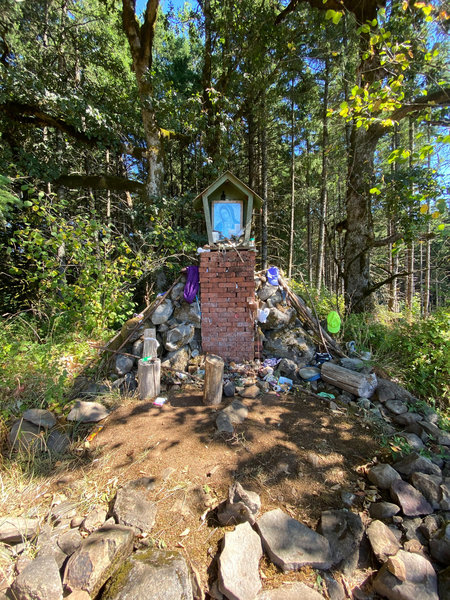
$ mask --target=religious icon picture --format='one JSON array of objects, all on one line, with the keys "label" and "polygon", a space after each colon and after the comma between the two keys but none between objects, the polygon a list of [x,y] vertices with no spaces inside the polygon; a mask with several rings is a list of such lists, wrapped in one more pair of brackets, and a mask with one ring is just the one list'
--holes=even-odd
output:
[{"label": "religious icon picture", "polygon": [[219,232],[220,239],[228,239],[232,236],[240,236],[243,229],[242,216],[243,218],[243,206],[241,202],[225,201],[221,200],[213,202],[213,230]]}]

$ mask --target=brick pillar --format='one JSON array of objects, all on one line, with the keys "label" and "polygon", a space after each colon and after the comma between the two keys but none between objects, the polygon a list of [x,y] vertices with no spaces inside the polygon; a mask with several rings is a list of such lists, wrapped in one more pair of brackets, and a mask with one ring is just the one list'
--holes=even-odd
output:
[{"label": "brick pillar", "polygon": [[[224,252],[218,251],[205,252],[200,254],[200,283],[202,322],[201,327],[203,352],[217,354],[223,358],[239,362],[254,359],[254,316],[248,303],[254,302],[255,296],[254,274],[256,253],[250,250],[239,250],[239,254],[232,250]],[[239,259],[240,254],[244,262]]]}]

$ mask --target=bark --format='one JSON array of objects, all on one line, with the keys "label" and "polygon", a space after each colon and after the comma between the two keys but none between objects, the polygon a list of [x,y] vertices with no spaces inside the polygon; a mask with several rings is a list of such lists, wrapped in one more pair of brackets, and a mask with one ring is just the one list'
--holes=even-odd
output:
[{"label": "bark", "polygon": [[327,56],[325,63],[325,70],[324,91],[322,109],[322,166],[321,187],[319,233],[316,272],[316,285],[318,292],[320,292],[324,275],[325,241],[325,231],[328,206],[328,198],[327,194],[328,180],[328,160],[327,156],[328,148],[328,120],[327,116],[328,104],[329,72],[329,60]]},{"label": "bark", "polygon": [[261,232],[261,265],[263,270],[267,269],[268,259],[268,176],[267,153],[267,135],[265,118],[261,128],[261,183],[262,209]]},{"label": "bark", "polygon": [[[295,132],[294,125],[295,121],[294,118],[295,114],[294,109],[294,102],[292,98],[291,105],[291,174],[290,172],[291,180],[291,192],[290,215],[289,247],[288,272],[288,278],[292,278],[294,247],[294,242],[295,210]],[[293,81],[291,87],[293,89]]]},{"label": "bark", "polygon": [[358,129],[354,127],[352,132],[351,143],[351,152],[348,179],[348,186],[346,202],[347,228],[344,245],[344,276],[346,307],[348,311],[359,312],[373,308],[372,300],[365,294],[371,285],[370,278],[370,251],[373,241],[373,224],[372,220],[370,190],[372,180],[374,164],[374,156],[378,138],[371,137],[362,127]]},{"label": "bark", "polygon": [[305,180],[307,196],[307,263],[308,281],[312,283],[313,272],[312,253],[312,239],[313,233],[312,228],[311,209],[310,184],[311,186],[310,163],[310,144],[308,134],[306,137],[306,169]]},{"label": "bark", "polygon": [[147,148],[147,157],[148,169],[146,185],[147,195],[150,198],[162,196],[163,175],[164,177],[163,148],[153,106],[151,74],[153,41],[154,41],[154,31],[159,4],[159,0],[148,0],[144,14],[144,22],[141,26],[135,15],[135,0],[122,0],[122,22],[124,31],[127,37],[131,53],[141,107],[142,120]]}]

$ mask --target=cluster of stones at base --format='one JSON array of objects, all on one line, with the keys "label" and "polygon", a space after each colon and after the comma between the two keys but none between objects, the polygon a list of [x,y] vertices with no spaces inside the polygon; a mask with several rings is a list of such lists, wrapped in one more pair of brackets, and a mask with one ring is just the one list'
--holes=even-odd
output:
[{"label": "cluster of stones at base", "polygon": [[[370,505],[369,514],[346,508],[323,511],[316,531],[278,508],[262,513],[259,495],[234,482],[227,498],[215,511],[215,518],[224,528],[223,542],[216,557],[217,579],[211,583],[207,593],[213,600],[343,600],[347,597],[346,585],[357,569],[372,565],[373,574],[368,595],[363,588],[357,589],[354,598],[373,598],[373,592],[390,600],[444,600],[450,597],[450,531],[448,507],[448,480],[437,474],[437,465],[415,453],[393,464],[377,464],[368,471],[368,478],[381,499]],[[77,516],[77,505],[67,500],[53,506],[44,521],[33,518],[1,518],[0,523],[0,542],[17,556],[16,577],[9,589],[0,594],[1,600],[60,600],[64,597],[73,600],[128,600],[148,598],[155,600],[204,600],[205,596],[195,566],[177,550],[156,548],[150,534],[157,520],[157,509],[152,497],[157,485],[151,477],[129,482],[119,489],[110,509],[99,506],[91,509],[85,517]],[[291,578],[276,589],[264,589],[259,565],[263,554],[284,573],[300,570],[304,567],[314,568],[321,576],[321,592]],[[432,477],[442,482],[438,501],[442,509],[433,513],[431,492],[423,496],[402,477],[414,480]],[[20,555],[27,543],[35,544],[35,558]]]},{"label": "cluster of stones at base", "polygon": [[[142,355],[144,328],[155,328],[158,342],[158,357],[162,360],[163,375],[165,367],[172,369],[163,380],[163,384],[179,384],[183,379],[183,372],[188,371],[198,377],[203,378],[204,358],[201,354],[201,316],[199,304],[195,301],[189,305],[183,297],[185,283],[183,280],[175,285],[168,298],[164,300],[147,320],[140,323],[123,349],[124,353],[138,356]],[[298,319],[295,309],[287,304],[285,295],[281,288],[268,283],[263,275],[255,277],[256,293],[259,299],[261,309],[267,309],[267,322],[259,324],[261,341],[266,355],[289,359],[289,366],[286,370],[286,375],[290,376],[308,363],[313,359],[316,349],[310,333],[306,331]],[[120,354],[115,361],[115,372],[110,374],[108,379],[113,389],[118,389],[124,393],[133,392],[137,387],[137,359]],[[126,324],[122,330],[125,337],[128,332]],[[136,323],[132,320],[129,327],[134,328]],[[89,390],[84,388],[83,393],[88,394]],[[178,378],[173,372],[181,374]]]}]

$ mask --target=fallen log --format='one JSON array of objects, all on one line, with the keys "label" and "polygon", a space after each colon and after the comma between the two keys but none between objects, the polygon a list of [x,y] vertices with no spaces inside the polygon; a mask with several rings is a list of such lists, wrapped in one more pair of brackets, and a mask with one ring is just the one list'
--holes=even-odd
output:
[{"label": "fallen log", "polygon": [[321,377],[323,381],[353,394],[358,397],[370,398],[377,387],[377,378],[375,374],[366,374],[355,372],[330,362],[327,362],[322,365],[321,372]]}]

